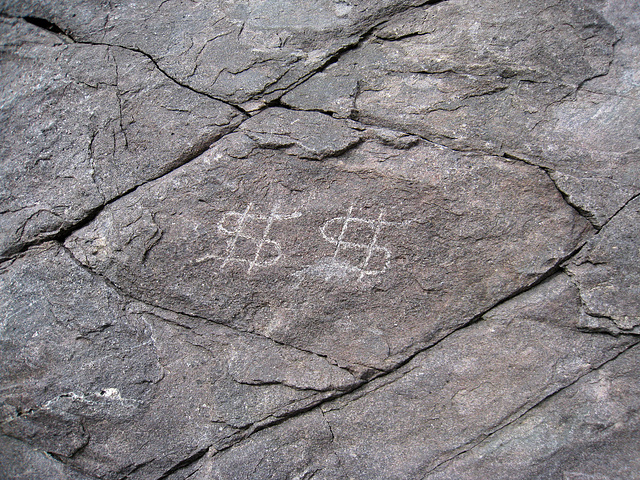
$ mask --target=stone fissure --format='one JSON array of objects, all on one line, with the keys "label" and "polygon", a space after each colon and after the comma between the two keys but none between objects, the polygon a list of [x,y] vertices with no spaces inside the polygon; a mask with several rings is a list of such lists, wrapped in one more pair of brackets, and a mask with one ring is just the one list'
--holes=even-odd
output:
[{"label": "stone fissure", "polygon": [[3,77],[0,114],[7,125],[3,150],[0,243],[0,359],[7,371],[0,389],[0,477],[115,478],[122,480],[197,478],[397,478],[437,480],[524,476],[610,475],[633,478],[626,467],[637,457],[639,322],[638,312],[638,138],[628,126],[638,124],[638,7],[634,2],[516,2],[507,9],[497,0],[479,6],[470,0],[313,0],[313,9],[287,0],[268,2],[181,2],[146,0],[118,5],[26,0],[0,6]]},{"label": "stone fissure", "polygon": [[606,222],[602,224],[601,229],[605,227],[606,226],[632,202],[638,198],[640,197],[640,191],[632,196],[627,200],[624,203]]},{"label": "stone fissure", "polygon": [[75,232],[80,229],[91,223],[106,207],[131,194],[141,187],[147,184],[158,180],[170,174],[197,158],[217,141],[224,137],[236,131],[243,122],[231,127],[225,132],[218,135],[204,143],[194,151],[191,149],[188,155],[177,164],[165,172],[155,177],[146,180],[113,197],[107,201],[91,210],[78,222],[67,226],[63,225],[56,234],[51,235],[35,241],[27,242],[4,257],[0,257],[0,264],[10,260],[16,256],[24,253],[31,247],[39,245],[51,241],[57,241],[62,243]]},{"label": "stone fissure", "polygon": [[[254,113],[258,113],[272,106],[282,106],[281,99],[284,95],[306,82],[318,74],[323,72],[332,65],[338,63],[340,59],[350,52],[359,48],[371,38],[375,35],[375,31],[391,20],[393,17],[380,20],[366,31],[360,35],[357,41],[346,45],[334,53],[317,68],[308,73],[285,88],[275,90],[269,93],[281,93]],[[449,0],[428,0],[422,4],[408,8],[418,9],[427,5],[431,6]],[[402,10],[394,14],[398,15],[405,12],[407,10]],[[318,110],[321,113],[329,113]]]},{"label": "stone fissure", "polygon": [[[235,109],[244,116],[248,116],[248,112],[244,110],[238,105],[229,102],[223,99],[204,92],[199,91],[190,86],[179,81],[170,75],[158,65],[157,60],[151,55],[137,48],[108,43],[91,41],[83,41],[75,39],[72,33],[65,32],[56,25],[43,18],[33,17],[21,17],[24,21],[44,30],[56,35],[65,41],[80,45],[106,46],[112,48],[120,48],[142,55],[151,61],[156,69],[161,72],[164,76],[179,86],[187,89],[196,93],[218,101],[227,105]],[[13,17],[2,15],[5,18],[13,18]]]},{"label": "stone fissure", "polygon": [[[605,225],[599,225],[594,218],[594,215],[572,201],[567,193],[561,189],[557,182],[551,174],[554,170],[548,167],[527,160],[511,153],[505,152],[501,157],[511,160],[521,162],[541,170],[548,177],[567,204],[581,216],[587,220],[598,231]],[[386,128],[393,131],[419,138],[429,143],[454,151],[462,153],[474,153],[484,155],[496,155],[494,151],[488,150],[455,148],[454,146],[444,144],[424,135],[404,130],[400,130],[383,122],[371,123],[366,122],[356,117],[349,120],[360,124],[364,127],[382,128]],[[329,116],[333,116],[334,113],[329,110],[296,108],[290,105],[283,104],[279,98],[278,100],[269,105],[269,107],[282,108],[293,111],[314,112]],[[338,153],[336,156],[346,153],[349,149],[359,146],[355,144],[346,151]],[[625,205],[637,197],[637,194],[626,202]],[[488,92],[486,94],[496,93],[494,92]],[[502,88],[495,91],[502,91]],[[620,209],[624,208],[624,204]]]},{"label": "stone fissure", "polygon": [[174,473],[179,471],[179,470],[183,469],[196,462],[206,455],[210,449],[210,447],[205,447],[207,448],[200,449],[188,457],[169,469],[156,480],[163,480],[167,478]]},{"label": "stone fissure", "polygon": [[369,391],[364,392],[364,396],[368,395],[397,381],[413,370],[409,368],[403,375],[391,378],[390,382],[385,383],[384,379],[392,376],[419,355],[438,346],[455,334],[480,321],[488,313],[501,305],[534,288],[559,271],[562,265],[580,252],[581,246],[559,262],[535,283],[497,302],[483,313],[479,314],[470,321],[447,334],[432,344],[413,353],[405,360],[399,363],[392,368],[372,377],[366,381],[357,384],[343,392],[336,392],[319,401],[308,406],[290,413],[280,418],[272,419],[267,418],[252,425],[243,435],[226,445],[219,447],[214,455],[215,456],[236,446],[245,441],[255,434],[269,428],[275,427],[289,420],[316,409],[322,410],[322,406],[346,396],[356,395],[353,402],[363,397],[357,395],[357,391],[365,389],[374,381],[380,382],[377,387]]},{"label": "stone fissure", "polygon": [[67,42],[75,42],[75,40],[56,25],[47,20],[43,18],[27,16],[22,18],[27,22],[37,27],[52,33],[56,35],[62,39]]},{"label": "stone fissure", "polygon": [[570,200],[570,196],[559,186],[557,181],[553,177],[554,170],[548,167],[531,162],[510,153],[504,153],[503,156],[508,159],[518,161],[537,168],[544,172],[549,179],[553,184],[564,200],[573,210],[590,223],[595,230],[598,231],[602,228],[598,223],[593,214]]},{"label": "stone fissure", "polygon": [[460,447],[461,450],[450,457],[440,462],[436,465],[428,470],[422,478],[424,480],[428,478],[430,473],[434,472],[461,456],[472,451],[480,445],[521,420],[541,406],[548,402],[576,384],[582,379],[600,370],[616,360],[632,348],[637,347],[640,343],[640,339],[628,345],[609,359],[591,369],[560,388],[547,395],[533,405],[525,409],[506,423],[474,440],[468,444]]},{"label": "stone fissure", "polygon": [[[48,460],[52,461],[60,465],[65,469],[68,469],[69,473],[74,472],[83,475],[82,480],[102,480],[98,477],[90,474],[86,472],[82,469],[79,469],[74,466],[69,464],[66,458],[61,455],[51,452],[43,450],[36,450],[38,453]],[[22,444],[29,449],[33,449],[33,447],[27,442],[20,438],[15,437],[9,435],[13,440]]]}]

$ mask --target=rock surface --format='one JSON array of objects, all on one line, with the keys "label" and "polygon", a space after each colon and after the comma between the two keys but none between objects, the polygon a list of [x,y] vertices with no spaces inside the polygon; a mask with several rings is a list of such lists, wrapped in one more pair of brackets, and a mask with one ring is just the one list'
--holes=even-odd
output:
[{"label": "rock surface", "polygon": [[640,15],[635,1],[560,2],[520,0],[506,3],[501,0],[484,1],[458,0],[443,2],[417,15],[414,10],[398,16],[375,31],[372,39],[341,57],[336,63],[283,97],[282,102],[299,109],[321,109],[368,123],[396,128],[457,149],[480,151],[517,157],[545,168],[572,204],[582,210],[599,227],[640,189],[640,138],[636,127],[640,121],[638,98],[640,94]]},{"label": "rock surface", "polygon": [[[305,114],[290,133],[264,132],[271,125],[289,125],[291,112],[271,108],[241,125],[241,132],[227,136],[195,161],[109,205],[92,223],[71,235],[66,243],[76,258],[133,297],[148,303],[214,321],[319,354],[353,371],[386,370],[490,308],[493,304],[535,281],[573,251],[591,226],[565,203],[547,176],[535,167],[494,157],[460,154],[421,142],[398,153],[372,139],[337,158],[311,164],[303,159],[310,150],[319,154],[333,148],[342,149],[359,138],[345,123],[317,113]],[[322,126],[322,134],[313,135],[312,122]]]},{"label": "rock surface", "polygon": [[[409,363],[386,377],[372,381],[367,386],[282,425],[257,433],[249,440],[202,461],[201,478],[253,478],[251,471],[255,464],[262,478],[324,478],[386,479],[429,478],[435,468],[478,444],[483,438],[504,430],[542,401],[562,390],[629,347],[606,335],[584,337],[573,325],[577,316],[577,291],[564,274],[491,311],[482,321],[453,334],[429,350],[418,355]],[[622,423],[626,415],[633,415],[637,401],[625,398],[638,390],[635,382],[630,379],[630,385],[622,382],[630,391],[621,394],[628,404],[617,420]],[[574,422],[580,423],[583,412],[568,411],[566,415],[576,415]],[[488,468],[485,475],[472,475],[467,478],[495,478]],[[585,409],[594,408],[586,403]]]},{"label": "rock surface", "polygon": [[615,334],[622,333],[640,333],[640,270],[638,242],[640,235],[640,199],[635,198],[611,219],[598,235],[590,240],[583,250],[567,265],[567,271],[572,275],[580,289],[584,316],[584,328],[597,327]]},{"label": "rock surface", "polygon": [[101,206],[151,178],[155,178],[198,155],[219,137],[239,123],[242,116],[238,110],[179,86],[159,71],[150,59],[139,53],[116,47],[67,43],[55,36],[23,21],[0,18],[0,36],[2,43],[2,72],[3,80],[0,103],[2,156],[0,206],[4,217],[0,226],[0,255],[14,253],[27,245],[50,238],[72,228]]},{"label": "rock surface", "polygon": [[225,0],[194,1],[188,0],[147,0],[140,2],[100,3],[91,0],[3,0],[0,5],[5,13],[12,16],[45,18],[77,41],[115,45],[144,52],[165,72],[180,83],[220,99],[253,108],[281,96],[283,92],[329,62],[341,51],[355,44],[370,30],[397,12],[431,2],[423,0],[363,0],[356,2],[337,0],[306,0],[301,4],[288,0],[233,1]]},{"label": "rock surface", "polygon": [[9,480],[276,479],[639,479],[640,291],[640,5],[632,0],[543,1],[397,0],[230,1],[150,0],[127,2],[0,0],[0,179],[0,478]]}]

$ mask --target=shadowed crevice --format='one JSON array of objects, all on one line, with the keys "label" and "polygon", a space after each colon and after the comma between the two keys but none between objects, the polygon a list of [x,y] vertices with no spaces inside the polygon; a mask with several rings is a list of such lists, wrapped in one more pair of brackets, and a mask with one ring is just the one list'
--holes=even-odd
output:
[{"label": "shadowed crevice", "polygon": [[42,29],[46,30],[55,34],[61,34],[67,36],[67,34],[59,27],[55,24],[46,19],[37,17],[29,16],[22,17],[26,22],[31,24]]}]

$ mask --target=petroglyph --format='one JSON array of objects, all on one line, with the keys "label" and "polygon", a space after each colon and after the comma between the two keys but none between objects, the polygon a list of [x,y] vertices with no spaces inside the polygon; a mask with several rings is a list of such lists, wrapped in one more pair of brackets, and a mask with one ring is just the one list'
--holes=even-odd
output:
[{"label": "petroglyph", "polygon": [[336,479],[474,480],[484,478],[640,479],[640,136],[640,0],[485,1],[461,0],[236,0],[178,1],[0,0],[0,139],[0,480],[332,478]]},{"label": "petroglyph", "polygon": [[[377,218],[373,220],[353,216],[353,204],[345,216],[336,217],[326,221],[320,230],[324,239],[336,246],[332,257],[337,260],[344,256],[359,273],[359,281],[369,275],[377,275],[385,272],[389,266],[391,256],[391,252],[387,247],[378,245],[379,236],[383,227],[400,225],[400,223],[383,221],[385,210],[381,210]],[[340,232],[336,235],[332,235],[331,230],[336,226],[340,227],[334,233]]]},{"label": "petroglyph", "polygon": [[[196,263],[212,260],[221,260],[220,270],[224,269],[229,263],[238,263],[247,266],[247,273],[250,274],[254,268],[262,268],[274,265],[280,260],[283,254],[280,243],[268,237],[274,222],[301,217],[301,213],[285,214],[277,213],[279,205],[275,205],[269,215],[262,215],[250,212],[254,206],[253,201],[242,212],[232,211],[226,212],[217,225],[218,232],[228,236],[226,249],[224,255],[207,254],[197,259]],[[262,234],[258,233],[262,226]],[[242,244],[242,248],[238,247]]]}]

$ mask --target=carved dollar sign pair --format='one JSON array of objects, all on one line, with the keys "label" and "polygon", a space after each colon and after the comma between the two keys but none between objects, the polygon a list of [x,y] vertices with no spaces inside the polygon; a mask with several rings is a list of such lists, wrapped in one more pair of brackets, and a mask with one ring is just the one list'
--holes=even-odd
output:
[{"label": "carved dollar sign pair", "polygon": [[[274,222],[299,218],[302,214],[298,212],[287,214],[278,213],[278,204],[267,215],[251,212],[255,205],[251,203],[242,211],[230,211],[225,213],[217,225],[218,231],[227,237],[226,248],[222,255],[208,254],[196,260],[198,263],[210,260],[220,260],[220,271],[232,262],[246,266],[248,275],[255,269],[275,265],[283,255],[281,244],[269,237]],[[359,263],[351,266],[359,272],[359,279],[372,275],[380,274],[387,270],[391,256],[390,250],[386,247],[378,244],[380,233],[383,227],[397,225],[397,223],[383,220],[385,210],[381,211],[376,219],[361,218],[353,215],[354,206],[350,206],[346,215],[332,218],[326,221],[320,229],[323,239],[335,246],[333,258],[337,260],[350,251],[359,253]],[[251,254],[240,254],[238,247],[239,241],[252,243]],[[360,237],[354,240],[351,235],[355,229],[360,230]],[[364,227],[365,234],[363,239],[361,231]],[[375,257],[375,267],[371,264]],[[255,229],[259,223],[261,228]]]}]

